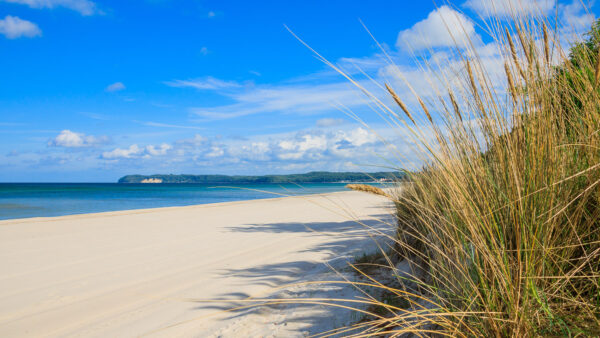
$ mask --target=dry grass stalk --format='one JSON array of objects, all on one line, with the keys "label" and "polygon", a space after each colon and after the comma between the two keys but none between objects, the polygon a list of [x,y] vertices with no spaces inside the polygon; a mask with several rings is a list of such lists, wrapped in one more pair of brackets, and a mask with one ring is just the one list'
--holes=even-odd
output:
[{"label": "dry grass stalk", "polygon": [[516,105],[517,99],[517,93],[514,81],[511,72],[510,67],[506,61],[504,64],[506,76],[507,78],[507,82],[509,86],[509,90],[513,101]]},{"label": "dry grass stalk", "polygon": [[550,63],[551,59],[550,53],[549,40],[548,31],[546,23],[545,22],[542,24],[543,30],[544,52],[546,62],[549,63]]},{"label": "dry grass stalk", "polygon": [[460,112],[460,110],[458,104],[454,95],[451,90],[448,90],[448,95],[452,104],[455,114],[459,119],[462,123],[463,120],[462,115]]},{"label": "dry grass stalk", "polygon": [[412,122],[412,123],[416,125],[416,123],[405,104],[404,103],[398,96],[392,88],[387,84],[385,84],[385,86],[388,92],[389,92],[396,103],[406,115]]},{"label": "dry grass stalk", "polygon": [[419,97],[418,96],[418,101],[427,117],[429,121],[429,122],[433,124],[433,120],[431,115],[429,112],[429,110],[423,100]]},{"label": "dry grass stalk", "polygon": [[515,26],[515,28],[517,32],[517,37],[518,37],[524,54],[527,60],[528,64],[532,64],[533,63],[532,56],[530,53],[531,52],[530,48],[527,38],[523,32],[520,27],[522,23],[518,22],[517,22]]},{"label": "dry grass stalk", "polygon": [[505,31],[505,32],[510,49],[510,53],[512,57],[513,61],[514,64],[517,69],[523,80],[526,80],[525,75],[525,74],[519,63],[517,51],[510,33],[507,26],[506,26]]},{"label": "dry grass stalk", "polygon": [[596,88],[600,79],[600,48],[599,51],[599,55],[596,56],[597,59],[596,64],[595,71],[594,84],[594,88]]},{"label": "dry grass stalk", "polygon": [[357,191],[367,192],[373,194],[382,196],[390,198],[392,198],[391,196],[382,189],[371,185],[361,184],[347,184],[346,188]]}]

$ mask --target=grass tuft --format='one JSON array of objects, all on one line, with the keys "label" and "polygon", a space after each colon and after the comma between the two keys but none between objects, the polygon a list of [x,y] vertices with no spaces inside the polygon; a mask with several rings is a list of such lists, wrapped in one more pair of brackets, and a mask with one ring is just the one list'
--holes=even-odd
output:
[{"label": "grass tuft", "polygon": [[345,187],[352,190],[365,192],[390,198],[391,198],[391,195],[387,193],[382,189],[371,185],[363,184],[349,184]]}]

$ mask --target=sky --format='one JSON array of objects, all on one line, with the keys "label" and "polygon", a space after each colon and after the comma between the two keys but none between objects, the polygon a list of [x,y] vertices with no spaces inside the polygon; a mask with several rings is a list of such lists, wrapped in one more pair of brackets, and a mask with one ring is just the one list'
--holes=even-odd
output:
[{"label": "sky", "polygon": [[[248,175],[298,173],[317,170],[340,171],[379,171],[394,167],[417,167],[420,160],[409,153],[409,142],[401,127],[390,128],[373,108],[373,103],[356,87],[316,57],[313,50],[358,79],[358,83],[375,93],[382,94],[376,83],[392,83],[401,97],[410,94],[402,79],[408,79],[416,89],[430,90],[426,72],[419,67],[419,58],[426,54],[429,60],[451,61],[454,45],[472,41],[482,58],[498,69],[500,57],[482,22],[490,19],[490,0],[463,0],[451,3],[400,0],[344,1],[286,0],[274,1],[158,0],[113,1],[101,0],[0,0],[0,182],[114,182],[125,174],[235,174]],[[583,33],[596,18],[597,6],[588,0],[568,0],[557,4],[549,0],[496,0],[495,18],[501,19],[518,2],[525,15],[535,13],[557,13],[568,28],[560,32],[564,36]]]}]

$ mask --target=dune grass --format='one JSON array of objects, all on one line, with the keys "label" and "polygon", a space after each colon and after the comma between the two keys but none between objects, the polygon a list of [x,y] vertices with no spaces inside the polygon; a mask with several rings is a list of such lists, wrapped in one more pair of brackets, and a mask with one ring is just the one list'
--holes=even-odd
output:
[{"label": "dune grass", "polygon": [[[438,96],[427,102],[419,97],[420,111],[410,111],[391,86],[386,86],[399,108],[388,108],[396,113],[400,122],[408,126],[427,163],[423,170],[413,174],[396,203],[399,228],[396,249],[401,257],[421,270],[408,275],[420,288],[407,293],[404,287],[380,285],[388,292],[410,300],[410,307],[399,308],[382,301],[371,301],[384,315],[355,326],[364,335],[415,333],[425,335],[517,337],[528,336],[600,336],[600,61],[598,46],[600,39],[600,24],[596,23],[584,42],[574,45],[569,55],[562,54],[557,36],[551,32],[544,18],[528,19],[516,18],[508,22],[497,23],[490,28],[504,59],[505,93],[491,78],[489,66],[478,57],[474,49],[456,49],[461,61],[459,70],[445,88],[437,88]],[[424,126],[414,122],[423,114],[429,123]],[[391,271],[401,278],[397,267],[390,265]],[[430,112],[440,113],[432,117]]]},{"label": "dune grass", "polygon": [[363,184],[349,184],[345,187],[352,190],[365,192],[390,198],[392,197],[382,189],[371,185]]}]

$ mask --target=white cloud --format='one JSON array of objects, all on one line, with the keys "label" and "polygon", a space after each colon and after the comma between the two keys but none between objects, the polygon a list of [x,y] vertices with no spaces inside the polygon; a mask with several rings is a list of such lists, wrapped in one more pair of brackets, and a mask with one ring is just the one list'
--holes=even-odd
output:
[{"label": "white cloud", "polygon": [[144,147],[141,147],[136,144],[131,145],[127,148],[116,148],[111,151],[103,152],[101,156],[102,159],[113,160],[123,159],[140,158],[149,159],[153,157],[168,155],[169,151],[173,149],[172,145],[165,143],[162,144],[157,146],[153,145],[148,145]]},{"label": "white cloud", "polygon": [[346,141],[355,146],[362,146],[366,144],[374,143],[377,141],[377,137],[372,133],[363,128],[356,128],[348,132],[344,132],[338,133],[339,139]]},{"label": "white cloud", "polygon": [[210,152],[206,154],[206,157],[212,158],[217,157],[223,156],[225,153],[223,148],[216,146],[212,146]]},{"label": "white cloud", "polygon": [[563,26],[561,30],[561,34],[564,40],[571,40],[588,31],[593,23],[596,19],[595,15],[591,12],[587,11],[579,0],[573,0],[571,4],[559,4],[559,12],[562,14],[561,19]]},{"label": "white cloud", "polygon": [[427,18],[413,25],[410,29],[404,30],[399,33],[396,45],[399,49],[417,51],[430,48],[443,47],[453,47],[457,46],[462,47],[466,46],[471,42],[475,44],[479,43],[480,38],[475,31],[475,26],[473,22],[464,15],[445,5],[429,13]]},{"label": "white cloud", "polygon": [[[100,158],[115,163],[122,159],[127,163],[143,164],[145,166],[159,163],[167,168],[176,165],[186,164],[207,167],[217,168],[236,164],[237,166],[252,165],[260,166],[264,170],[269,168],[282,170],[292,165],[304,165],[313,169],[335,168],[340,162],[340,158],[344,161],[364,160],[372,154],[375,147],[379,147],[376,137],[363,128],[347,128],[349,129],[311,130],[279,134],[258,135],[243,139],[230,138],[226,139],[215,137],[210,139],[197,134],[193,138],[180,140],[167,144],[142,146],[135,144],[125,147],[121,147],[102,153]],[[131,163],[132,158],[137,161]]]},{"label": "white cloud", "polygon": [[284,134],[265,136],[240,143],[236,142],[227,142],[222,146],[230,156],[242,160],[265,162],[276,164],[287,165],[291,162],[313,162],[318,161],[331,163],[337,161],[341,158],[352,158],[357,159],[370,154],[366,149],[377,144],[377,137],[361,127],[344,130],[308,130]]},{"label": "white cloud", "polygon": [[187,88],[185,87],[193,88],[201,90],[216,90],[234,88],[238,88],[242,85],[233,81],[226,81],[215,78],[211,76],[200,79],[182,80],[178,80],[168,81],[164,83],[170,87]]},{"label": "white cloud", "polygon": [[289,84],[273,86],[263,86],[247,88],[240,88],[240,90],[221,92],[237,102],[229,105],[214,107],[197,107],[191,108],[191,112],[206,119],[226,119],[255,114],[272,112],[281,113],[288,113],[311,114],[330,111],[337,111],[336,104],[341,102],[347,107],[354,107],[366,104],[366,100],[355,87],[346,82],[315,84]]},{"label": "white cloud", "polygon": [[318,135],[307,134],[301,135],[294,139],[283,140],[278,143],[280,150],[276,157],[282,160],[298,160],[303,158],[307,158],[317,159],[323,156],[323,153],[327,148],[328,141],[326,135]]},{"label": "white cloud", "polygon": [[5,2],[19,4],[27,5],[31,8],[41,9],[42,8],[51,8],[62,7],[73,10],[78,12],[82,15],[87,16],[95,14],[99,12],[95,3],[91,1],[87,0],[0,0]]},{"label": "white cloud", "polygon": [[211,18],[215,17],[216,15],[217,14],[213,11],[209,11],[207,14],[208,17]]},{"label": "white cloud", "polygon": [[148,155],[152,156],[156,156],[165,155],[172,147],[171,145],[164,143],[159,146],[154,146],[152,145],[146,146],[145,150]]},{"label": "white cloud", "polygon": [[237,143],[233,142],[227,145],[226,151],[230,157],[237,159],[241,161],[260,162],[266,162],[271,160],[273,152],[271,145],[268,141],[259,140],[250,141],[242,142]]},{"label": "white cloud", "polygon": [[188,125],[177,125],[164,123],[149,121],[144,122],[142,121],[138,121],[134,120],[133,122],[139,123],[146,126],[165,128],[187,129],[198,130],[203,130],[207,128]]},{"label": "white cloud", "polygon": [[209,53],[209,51],[207,47],[203,46],[202,48],[201,46],[200,53],[202,55],[208,55]]},{"label": "white cloud", "polygon": [[179,144],[189,147],[196,147],[204,144],[209,140],[206,138],[199,134],[195,134],[193,138],[189,139],[185,139],[177,141],[176,143]]},{"label": "white cloud", "polygon": [[93,136],[75,132],[68,130],[62,130],[55,138],[51,139],[48,143],[49,146],[71,148],[76,148],[91,147],[107,143],[109,138],[105,136],[99,137]]},{"label": "white cloud", "polygon": [[120,91],[126,89],[126,86],[121,82],[117,82],[107,86],[105,89],[105,91],[109,92],[113,92]]},{"label": "white cloud", "polygon": [[284,136],[281,140],[273,142],[270,145],[272,156],[279,160],[300,162],[305,161],[320,161],[335,162],[345,158],[358,159],[371,156],[371,147],[376,146],[377,142],[376,136],[363,128],[360,127],[346,130],[337,129],[339,130],[299,132],[294,135]]},{"label": "white cloud", "polygon": [[464,4],[464,6],[471,9],[484,18],[493,17],[509,17],[515,15],[547,15],[554,7],[555,0],[467,0]]},{"label": "white cloud", "polygon": [[323,118],[316,121],[316,126],[319,127],[331,127],[341,125],[347,122],[346,121],[346,120],[339,118]]},{"label": "white cloud", "polygon": [[130,158],[138,156],[142,154],[143,150],[143,149],[138,146],[137,144],[133,144],[128,148],[124,149],[120,148],[117,148],[111,151],[102,153],[101,158],[106,159],[117,159]]},{"label": "white cloud", "polygon": [[30,38],[43,35],[40,29],[35,23],[12,16],[8,15],[3,19],[0,19],[0,34],[1,34],[10,39],[14,39],[22,37],[28,37]]}]

